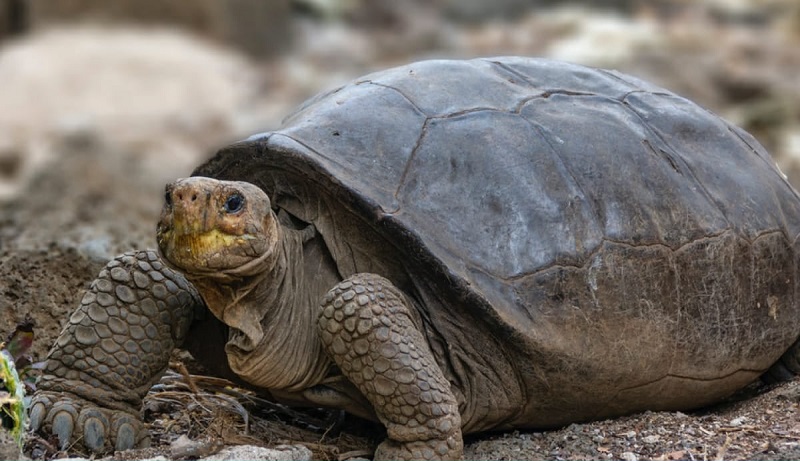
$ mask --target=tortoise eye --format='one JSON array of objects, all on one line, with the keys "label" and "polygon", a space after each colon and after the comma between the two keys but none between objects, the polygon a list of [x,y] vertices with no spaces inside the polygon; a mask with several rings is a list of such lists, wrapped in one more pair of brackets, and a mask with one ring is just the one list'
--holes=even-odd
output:
[{"label": "tortoise eye", "polygon": [[238,212],[243,208],[244,202],[244,197],[237,193],[235,193],[228,197],[223,206],[224,210],[228,213],[234,213]]}]

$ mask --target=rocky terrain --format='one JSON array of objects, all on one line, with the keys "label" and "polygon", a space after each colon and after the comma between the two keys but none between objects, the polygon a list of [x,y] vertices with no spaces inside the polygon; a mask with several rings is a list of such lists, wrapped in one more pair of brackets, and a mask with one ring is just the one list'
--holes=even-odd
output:
[{"label": "rocky terrain", "polygon": [[[428,9],[424,1],[371,13],[384,22],[369,21],[355,10],[318,9],[318,1],[291,20],[293,39],[288,53],[259,61],[223,44],[200,39],[172,29],[79,26],[43,29],[0,43],[0,239],[0,338],[28,317],[35,321],[34,357],[41,359],[98,270],[114,255],[133,248],[154,247],[154,229],[165,181],[185,175],[218,147],[236,139],[278,126],[283,115],[305,98],[372,70],[426,57],[461,57],[509,54],[543,55],[632,72],[687,96],[747,128],[765,144],[794,184],[800,184],[800,11],[792,1],[760,2],[758,9],[745,2],[710,1],[700,9],[677,0],[664,9],[635,8],[603,10],[563,7],[508,15],[484,13],[491,21],[473,21],[476,12]],[[468,440],[466,459],[791,459],[800,457],[799,381],[769,389],[755,386],[725,405],[692,413],[648,413],[615,420],[575,425],[556,431],[488,435]],[[337,415],[270,412],[249,414],[246,434],[243,411],[227,400],[201,404],[173,379],[154,395],[149,418],[157,447],[131,456],[181,458],[192,452],[176,441],[183,434],[196,442],[199,456],[209,456],[222,445],[303,445],[311,451],[295,450],[291,456],[324,458],[368,457],[381,432]],[[42,444],[28,446],[27,456],[53,456]],[[0,458],[15,457],[14,445],[0,440]],[[165,405],[165,401],[189,403],[180,407]]]}]

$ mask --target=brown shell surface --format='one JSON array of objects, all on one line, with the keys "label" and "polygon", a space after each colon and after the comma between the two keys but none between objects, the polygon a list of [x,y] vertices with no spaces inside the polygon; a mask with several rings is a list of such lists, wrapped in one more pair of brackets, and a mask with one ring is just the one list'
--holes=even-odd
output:
[{"label": "brown shell surface", "polygon": [[[429,314],[432,323],[479,324],[520,361],[518,371],[529,384],[524,393],[552,393],[552,399],[528,404],[523,413],[551,415],[544,425],[648,407],[686,407],[713,400],[754,379],[796,340],[800,313],[797,298],[797,237],[800,232],[800,200],[763,148],[750,135],[695,104],[668,91],[617,72],[540,59],[507,57],[461,61],[425,61],[369,75],[311,100],[286,119],[280,130],[258,135],[221,151],[194,174],[256,182],[269,192],[278,206],[284,203],[308,215],[310,195],[348,211],[347,219],[328,219],[327,229],[339,231],[338,242],[363,232],[353,244],[373,262],[357,263],[358,257],[331,250],[343,276],[370,267],[405,273],[407,285],[432,292],[443,307]],[[573,388],[567,403],[551,390],[561,386]],[[698,392],[665,392],[671,389],[694,389]],[[649,395],[670,395],[654,403]],[[592,400],[590,415],[580,406]]]}]

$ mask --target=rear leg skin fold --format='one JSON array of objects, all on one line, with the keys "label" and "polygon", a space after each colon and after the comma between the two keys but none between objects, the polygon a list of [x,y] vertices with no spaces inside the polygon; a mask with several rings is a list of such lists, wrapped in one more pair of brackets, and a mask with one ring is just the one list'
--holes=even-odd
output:
[{"label": "rear leg skin fold", "polygon": [[800,339],[798,339],[761,377],[762,381],[768,384],[777,383],[790,380],[800,374]]}]

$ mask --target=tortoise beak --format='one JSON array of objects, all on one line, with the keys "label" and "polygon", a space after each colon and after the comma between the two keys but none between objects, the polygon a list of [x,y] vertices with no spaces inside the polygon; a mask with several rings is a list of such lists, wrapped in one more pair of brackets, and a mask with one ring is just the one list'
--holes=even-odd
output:
[{"label": "tortoise beak", "polygon": [[219,233],[214,231],[215,224],[213,221],[212,186],[204,181],[179,180],[166,186],[165,195],[165,200],[157,230],[157,238],[159,249],[164,256],[171,262],[182,268],[205,267],[205,255],[216,246],[225,243],[216,241]]},{"label": "tortoise beak", "polygon": [[195,181],[177,181],[166,186],[164,207],[162,211],[162,222],[166,220],[172,232],[176,235],[201,234],[211,229],[213,225],[209,220],[209,211],[211,204],[212,191],[208,184]]}]

